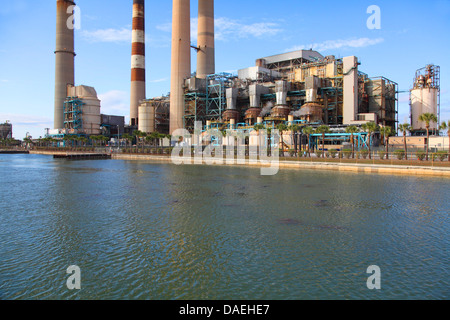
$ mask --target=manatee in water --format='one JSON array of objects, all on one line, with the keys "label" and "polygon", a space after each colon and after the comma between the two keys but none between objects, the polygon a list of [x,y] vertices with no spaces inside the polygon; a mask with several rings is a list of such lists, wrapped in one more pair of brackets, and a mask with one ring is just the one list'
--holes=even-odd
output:
[{"label": "manatee in water", "polygon": [[286,225],[300,225],[304,224],[300,221],[296,219],[292,219],[289,218],[285,219],[280,219],[277,221],[281,224]]},{"label": "manatee in water", "polygon": [[331,206],[329,202],[327,201],[329,200],[321,200],[314,203],[315,208],[316,207],[329,207]]},{"label": "manatee in water", "polygon": [[318,228],[324,230],[348,230],[347,228],[338,226],[326,225],[320,225],[315,228]]}]

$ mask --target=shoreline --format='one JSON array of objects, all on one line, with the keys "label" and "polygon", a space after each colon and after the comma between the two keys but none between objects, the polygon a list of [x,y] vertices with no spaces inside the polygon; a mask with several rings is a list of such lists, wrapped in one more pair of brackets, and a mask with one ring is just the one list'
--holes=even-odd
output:
[{"label": "shoreline", "polygon": [[[286,161],[280,160],[279,165],[279,169],[304,169],[336,171],[345,172],[366,173],[385,174],[408,175],[446,177],[450,178],[450,168],[442,167],[423,167],[411,166],[368,164],[329,163],[325,162],[317,162],[317,163],[293,161]],[[168,163],[172,163],[171,157],[124,154],[112,154],[112,160],[141,161],[150,161]],[[220,166],[263,167],[269,167],[257,161],[246,160],[246,164],[225,164],[213,164]],[[201,165],[208,165],[204,163]],[[184,158],[187,160],[190,158]]]},{"label": "shoreline", "polygon": [[[419,166],[397,165],[367,164],[343,163],[317,162],[308,162],[279,160],[279,169],[321,170],[345,172],[381,174],[409,175],[422,176],[445,177],[450,178],[450,167],[431,167]],[[172,163],[170,156],[150,155],[128,154],[111,154],[111,160],[140,161],[149,161],[163,163]],[[251,161],[247,159],[245,164],[238,164],[236,163],[230,164],[225,163],[212,165],[225,166],[258,167],[269,167],[257,161]],[[65,155],[69,153],[67,152],[32,151],[29,154],[52,155]],[[190,160],[186,156],[185,160]],[[201,165],[207,165],[205,162]],[[192,157],[190,162],[193,163]],[[194,165],[192,164],[184,164],[187,165]]]}]

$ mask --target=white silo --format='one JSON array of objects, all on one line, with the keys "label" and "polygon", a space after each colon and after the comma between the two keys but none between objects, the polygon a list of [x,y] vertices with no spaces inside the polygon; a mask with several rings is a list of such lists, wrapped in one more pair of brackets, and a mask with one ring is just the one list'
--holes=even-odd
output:
[{"label": "white silo", "polygon": [[414,80],[414,87],[411,91],[410,99],[411,103],[411,124],[413,132],[424,132],[426,129],[426,124],[418,119],[422,114],[427,113],[435,114],[438,119],[438,123],[430,122],[430,130],[435,130],[438,128],[440,112],[440,66],[428,65],[427,67],[417,70],[415,79]]}]

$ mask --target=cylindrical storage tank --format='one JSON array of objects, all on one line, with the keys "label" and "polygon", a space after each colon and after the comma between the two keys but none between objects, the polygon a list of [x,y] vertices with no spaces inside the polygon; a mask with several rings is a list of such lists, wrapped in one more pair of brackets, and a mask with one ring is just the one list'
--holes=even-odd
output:
[{"label": "cylindrical storage tank", "polygon": [[262,124],[263,122],[263,118],[261,117],[257,117],[257,122],[258,124]]},{"label": "cylindrical storage tank", "polygon": [[[419,121],[420,116],[425,113],[429,113],[434,114],[438,117],[438,89],[434,88],[424,88],[422,89],[415,89],[411,90],[411,125],[413,131],[426,130],[426,123]],[[430,125],[430,129],[437,129],[438,124],[431,122]]]},{"label": "cylindrical storage tank", "polygon": [[291,109],[287,106],[283,105],[279,105],[275,107],[274,107],[271,112],[271,117],[278,118],[283,118],[286,120],[290,113],[291,113]]},{"label": "cylindrical storage tank", "polygon": [[312,103],[306,103],[301,107],[300,112],[300,118],[310,123],[323,121],[322,120],[323,114],[323,109],[321,105],[320,104]]},{"label": "cylindrical storage tank", "polygon": [[[246,124],[251,125],[252,125],[259,122],[257,120],[261,112],[261,108],[249,108],[245,113],[245,120]],[[262,121],[262,118],[261,119]]]},{"label": "cylindrical storage tank", "polygon": [[288,117],[288,121],[292,123],[294,122],[294,116],[293,115],[289,115]]},{"label": "cylindrical storage tank", "polygon": [[239,121],[240,117],[240,113],[236,110],[227,110],[223,112],[222,117],[223,121],[230,121],[232,120],[236,122]]},{"label": "cylindrical storage tank", "polygon": [[93,98],[83,98],[82,100],[84,104],[82,114],[83,130],[85,134],[90,135],[100,135],[101,133],[100,124],[101,126],[100,104],[100,100]]},{"label": "cylindrical storage tank", "polygon": [[138,111],[138,115],[139,119],[138,128],[139,131],[147,133],[151,133],[155,132],[155,115],[154,108],[149,105],[149,104],[144,103],[139,106]]}]

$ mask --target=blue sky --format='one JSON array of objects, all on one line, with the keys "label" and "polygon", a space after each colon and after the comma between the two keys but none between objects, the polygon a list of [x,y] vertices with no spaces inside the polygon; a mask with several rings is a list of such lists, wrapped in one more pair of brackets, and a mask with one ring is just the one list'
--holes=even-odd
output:
[{"label": "blue sky", "polygon": [[[441,107],[442,119],[450,119],[450,46],[448,35],[450,31],[450,0],[409,1],[401,0],[396,1],[358,0],[343,1],[261,0],[216,0],[216,72],[235,72],[239,69],[254,65],[257,58],[303,48],[313,48],[325,55],[345,56],[356,55],[362,63],[360,69],[371,77],[384,76],[398,83],[400,90],[407,91],[411,88],[415,71],[431,63],[441,66]],[[28,131],[35,138],[45,135],[44,129],[53,127],[54,71],[56,1],[40,0],[15,0],[1,3],[0,11],[0,123],[9,120],[13,123],[14,137],[21,140]],[[114,0],[106,1],[92,0],[77,0],[81,13],[81,29],[76,31],[76,83],[95,87],[102,102],[102,113],[123,115],[128,116],[129,104],[132,0]],[[147,72],[147,98],[160,96],[170,91],[171,0],[154,1],[146,0]],[[381,9],[381,30],[368,30],[366,22],[370,15],[366,12],[369,5],[378,5]],[[400,122],[408,122],[409,108],[409,93],[400,94]],[[191,0],[192,44],[196,43],[197,0]],[[196,66],[196,54],[192,51],[192,71]]]}]

